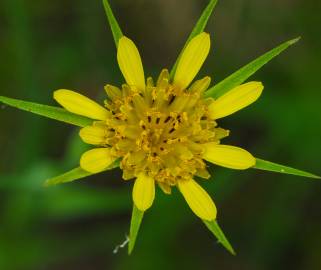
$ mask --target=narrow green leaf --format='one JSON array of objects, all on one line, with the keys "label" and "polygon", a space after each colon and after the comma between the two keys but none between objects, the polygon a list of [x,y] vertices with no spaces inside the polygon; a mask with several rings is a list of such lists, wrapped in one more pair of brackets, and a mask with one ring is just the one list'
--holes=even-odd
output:
[{"label": "narrow green leaf", "polygon": [[229,242],[221,229],[218,224],[216,220],[211,221],[207,221],[203,220],[203,221],[207,227],[216,237],[219,243],[221,243],[232,255],[236,255],[236,254],[233,248]]},{"label": "narrow green leaf", "polygon": [[173,78],[175,73],[180,56],[182,53],[184,49],[191,39],[203,32],[211,15],[213,11],[215,6],[216,6],[217,0],[211,0],[202,13],[200,17],[189,36],[185,44],[176,61],[170,72],[170,77]]},{"label": "narrow green leaf", "polygon": [[231,75],[226,78],[222,81],[212,87],[205,92],[205,97],[210,97],[217,98],[235,87],[241,84],[257,71],[263,66],[290,46],[294,44],[299,41],[300,37],[287,41],[283,43],[277,47],[269,51],[251,62],[238,70]]},{"label": "narrow green leaf", "polygon": [[144,212],[139,210],[135,205],[136,204],[133,204],[133,208],[130,227],[130,232],[128,249],[128,253],[129,255],[132,253],[136,240],[139,229],[143,218]]},{"label": "narrow green leaf", "polygon": [[304,171],[289,167],[275,163],[268,161],[256,158],[256,163],[254,167],[252,168],[263,170],[275,172],[279,173],[295,175],[305,177],[317,179],[321,179],[321,177]]},{"label": "narrow green leaf", "polygon": [[66,183],[83,178],[88,176],[92,174],[92,173],[86,171],[79,167],[53,178],[46,180],[44,184],[46,187],[64,183]]},{"label": "narrow green leaf", "polygon": [[0,96],[0,102],[13,107],[26,111],[46,117],[60,121],[77,126],[84,127],[92,124],[93,120],[86,117],[74,114],[69,112],[62,108],[51,106],[30,102],[1,96]]},{"label": "narrow green leaf", "polygon": [[[91,173],[84,170],[80,167],[75,168],[63,174],[50,179],[47,179],[44,184],[46,187],[64,183],[66,183],[81,179],[88,176],[92,175],[95,173]],[[119,167],[120,161],[120,159],[117,159],[114,163],[109,166],[105,171],[113,169],[117,167]]]},{"label": "narrow green leaf", "polygon": [[119,39],[123,36],[123,34],[119,25],[113,13],[109,3],[108,0],[103,0],[103,3],[107,17],[114,39],[116,46],[117,48]]}]

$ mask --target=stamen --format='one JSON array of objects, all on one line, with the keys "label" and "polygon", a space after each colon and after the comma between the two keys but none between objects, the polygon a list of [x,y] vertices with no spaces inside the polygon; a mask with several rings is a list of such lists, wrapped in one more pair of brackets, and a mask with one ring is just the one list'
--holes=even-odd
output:
[{"label": "stamen", "polygon": [[175,96],[172,95],[170,98],[170,100],[168,104],[168,105],[172,104],[175,99]]},{"label": "stamen", "polygon": [[164,123],[167,123],[171,118],[171,116],[169,116],[165,119]]}]

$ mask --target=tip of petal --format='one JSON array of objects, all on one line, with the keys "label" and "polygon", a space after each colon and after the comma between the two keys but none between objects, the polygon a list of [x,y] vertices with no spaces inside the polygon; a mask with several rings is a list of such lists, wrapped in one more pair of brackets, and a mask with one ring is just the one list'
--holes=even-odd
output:
[{"label": "tip of petal", "polygon": [[261,82],[251,81],[253,82],[248,82],[241,85],[237,86],[217,99],[211,104],[209,106],[209,113],[213,119],[217,119],[228,116],[246,107],[256,101],[261,95],[264,88],[263,84]]},{"label": "tip of petal", "polygon": [[132,195],[135,206],[141,211],[145,211],[149,208],[150,208],[154,200],[155,194],[155,182],[153,178],[143,173],[141,173],[136,179],[134,185]]},{"label": "tip of petal", "polygon": [[191,39],[183,51],[178,63],[174,78],[173,80],[174,84],[184,89],[190,84],[195,77],[198,72],[206,59],[210,49],[210,36],[207,32],[202,32]]},{"label": "tip of petal", "polygon": [[129,42],[127,41],[131,42],[131,41],[128,37],[124,36],[123,36],[119,39],[118,43],[119,41],[119,44],[125,42]]},{"label": "tip of petal", "polygon": [[215,220],[217,215],[217,210],[215,205],[213,201],[206,191],[194,180],[192,179],[190,180],[178,181],[178,187],[184,198],[191,209],[197,216],[204,220],[209,221]]},{"label": "tip of petal", "polygon": [[145,89],[145,77],[142,63],[140,55],[138,50],[134,42],[130,39],[124,36],[119,39],[117,54],[117,58],[120,69],[128,85],[132,86],[136,86],[141,91]]},{"label": "tip of petal", "polygon": [[114,161],[115,159],[111,156],[109,148],[96,148],[89,150],[82,154],[80,161],[80,166],[82,169],[91,173],[97,173],[103,171],[109,167]]},{"label": "tip of petal", "polygon": [[70,90],[62,89],[58,89],[54,91],[53,94],[53,98],[56,100],[60,98],[61,96],[62,95],[67,94],[71,91]]},{"label": "tip of petal", "polygon": [[204,144],[204,149],[203,158],[208,161],[214,164],[228,168],[242,170],[247,169],[254,166],[257,160],[247,151],[241,148],[232,146],[212,143]]},{"label": "tip of petal", "polygon": [[264,88],[264,86],[262,82],[258,81],[253,81],[248,83],[253,85],[253,87],[257,88],[257,89],[262,91]]}]

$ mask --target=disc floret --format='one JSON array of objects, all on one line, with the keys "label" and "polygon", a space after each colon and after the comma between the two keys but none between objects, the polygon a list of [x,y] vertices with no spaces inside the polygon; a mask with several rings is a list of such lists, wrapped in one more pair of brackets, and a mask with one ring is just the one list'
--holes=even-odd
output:
[{"label": "disc floret", "polygon": [[209,142],[219,143],[220,139],[228,135],[228,131],[217,127],[216,122],[211,117],[208,111],[209,100],[203,99],[202,95],[210,83],[210,78],[206,77],[196,82],[188,89],[184,89],[169,83],[169,72],[164,68],[155,84],[150,77],[144,90],[141,91],[124,83],[122,90],[109,84],[104,88],[110,98],[104,102],[111,115],[104,123],[99,122],[98,125],[103,125],[106,131],[106,143],[111,146],[113,155],[122,158],[121,167],[125,180],[137,177],[142,171],[157,181],[166,193],[170,193],[170,187],[176,185],[178,180],[190,179],[195,175],[205,178],[210,176],[206,169],[206,165],[202,158],[203,149],[202,144]]}]

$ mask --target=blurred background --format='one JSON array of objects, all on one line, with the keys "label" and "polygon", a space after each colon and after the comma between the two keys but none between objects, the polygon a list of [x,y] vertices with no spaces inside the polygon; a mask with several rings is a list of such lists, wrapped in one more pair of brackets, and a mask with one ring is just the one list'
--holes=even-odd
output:
[{"label": "blurred background", "polygon": [[[131,196],[132,182],[123,182],[119,171],[104,173],[71,183],[49,188],[42,187],[43,181],[78,166],[79,158],[86,147],[79,139],[75,127],[2,106],[0,112],[0,269],[6,270],[125,269],[242,269],[250,270],[281,269],[321,269],[321,182],[300,177],[250,170],[241,172],[215,167],[213,179],[202,183],[214,199],[219,210],[218,221],[237,252],[237,256],[232,256],[220,246],[202,223],[191,212],[176,190],[172,196],[163,195],[158,189],[154,205],[145,215],[134,253],[129,257],[125,248],[113,255],[113,249],[124,241],[128,232],[132,205]],[[302,35],[302,40],[267,65],[250,79],[264,81],[265,90],[261,99],[252,106],[220,122],[221,126],[231,130],[231,135],[223,143],[239,145],[249,150],[258,157],[321,174],[320,159],[321,116],[320,112],[321,86],[320,74],[321,64],[320,1],[310,0],[231,0],[219,2],[207,26],[212,38],[212,50],[200,75],[211,75],[215,84],[251,60],[284,41]],[[118,85],[123,82],[116,61],[116,53],[111,33],[107,24],[101,1],[77,0],[0,0],[0,95],[54,105],[52,91],[61,88],[74,89],[93,98],[101,97],[104,84],[109,83]],[[156,76],[163,67],[171,67],[198,17],[208,2],[204,0],[111,0],[111,5],[124,33],[135,41],[140,49],[147,75]]]}]

